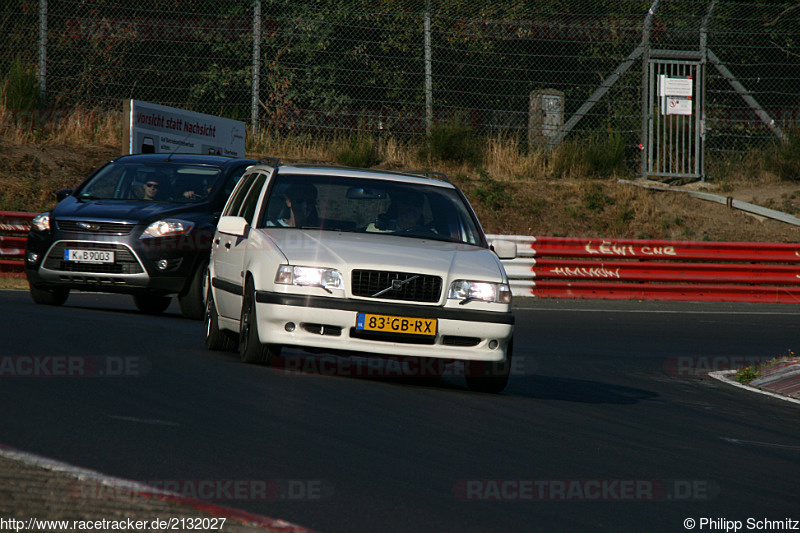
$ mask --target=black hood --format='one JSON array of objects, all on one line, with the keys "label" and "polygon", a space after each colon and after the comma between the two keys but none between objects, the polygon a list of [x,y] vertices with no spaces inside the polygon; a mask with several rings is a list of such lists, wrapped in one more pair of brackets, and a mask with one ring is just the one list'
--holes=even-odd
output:
[{"label": "black hood", "polygon": [[74,197],[68,197],[61,202],[52,210],[53,218],[111,219],[133,223],[140,223],[153,221],[161,218],[207,212],[208,208],[206,203],[193,204],[189,205],[165,202],[153,202],[147,201],[106,199],[100,200],[80,200]]}]

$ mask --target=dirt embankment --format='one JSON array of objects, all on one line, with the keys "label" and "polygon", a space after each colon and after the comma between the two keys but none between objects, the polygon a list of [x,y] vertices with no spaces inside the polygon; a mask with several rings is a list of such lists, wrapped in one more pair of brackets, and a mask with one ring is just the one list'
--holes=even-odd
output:
[{"label": "dirt embankment", "polygon": [[[800,227],[772,220],[759,218],[725,206],[700,200],[681,193],[651,191],[618,182],[616,178],[567,180],[516,179],[478,172],[450,176],[465,191],[488,233],[607,238],[772,242],[800,242]],[[121,152],[115,144],[103,146],[69,146],[53,144],[14,144],[3,140],[0,144],[0,162],[4,171],[0,177],[0,210],[39,211],[49,209],[54,203],[54,191],[75,186],[95,168]],[[800,183],[766,179],[761,182],[726,182],[724,191],[714,183],[697,183],[687,186],[800,216]]]}]

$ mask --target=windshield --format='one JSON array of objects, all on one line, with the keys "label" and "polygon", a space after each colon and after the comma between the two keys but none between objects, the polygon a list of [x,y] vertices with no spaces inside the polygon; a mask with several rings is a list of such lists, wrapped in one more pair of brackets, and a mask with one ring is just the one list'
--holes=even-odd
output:
[{"label": "windshield", "polygon": [[315,228],[338,231],[396,235],[478,245],[482,245],[483,240],[470,208],[455,188],[380,179],[370,179],[317,175],[277,174],[262,212],[259,227]]},{"label": "windshield", "polygon": [[163,202],[194,203],[205,200],[221,174],[221,169],[215,167],[200,165],[179,164],[171,162],[152,163],[132,162],[112,162],[103,168],[77,192],[77,197],[83,199],[119,199]]}]

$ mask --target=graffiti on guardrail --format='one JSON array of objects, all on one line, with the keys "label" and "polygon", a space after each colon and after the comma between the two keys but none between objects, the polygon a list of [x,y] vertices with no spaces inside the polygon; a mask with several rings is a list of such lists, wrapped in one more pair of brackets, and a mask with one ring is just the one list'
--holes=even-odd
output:
[{"label": "graffiti on guardrail", "polygon": [[664,255],[673,256],[678,256],[674,246],[657,246],[643,245],[638,247],[628,244],[617,245],[612,241],[603,241],[599,246],[590,241],[585,245],[585,249],[588,253],[593,255],[598,254],[602,255],[631,256],[641,255],[654,256],[660,256]]},{"label": "graffiti on guardrail", "polygon": [[572,278],[576,277],[593,278],[613,278],[620,279],[620,268],[609,270],[602,266],[598,267],[578,267],[574,268],[564,267],[557,267],[550,270],[553,275]]}]

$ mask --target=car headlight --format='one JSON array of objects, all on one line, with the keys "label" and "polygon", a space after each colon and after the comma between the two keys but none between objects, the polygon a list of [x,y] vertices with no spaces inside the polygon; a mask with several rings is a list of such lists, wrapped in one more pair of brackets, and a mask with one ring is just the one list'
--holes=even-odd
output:
[{"label": "car headlight", "polygon": [[464,280],[457,280],[452,283],[448,292],[448,298],[451,299],[461,300],[462,304],[472,301],[479,301],[505,303],[506,304],[511,302],[511,293],[509,285],[504,283],[498,283],[480,282]]},{"label": "car headlight", "polygon": [[320,287],[330,292],[334,289],[339,289],[343,288],[343,279],[341,273],[335,269],[285,265],[281,265],[278,270],[275,280],[277,284],[287,284],[292,285]]},{"label": "car headlight", "polygon": [[194,223],[173,219],[166,219],[164,220],[160,220],[149,225],[144,231],[141,236],[141,238],[161,237],[183,235],[189,233],[194,226]]},{"label": "car headlight", "polygon": [[50,212],[45,212],[37,215],[32,219],[32,226],[35,230],[40,231],[45,231],[50,230]]}]

